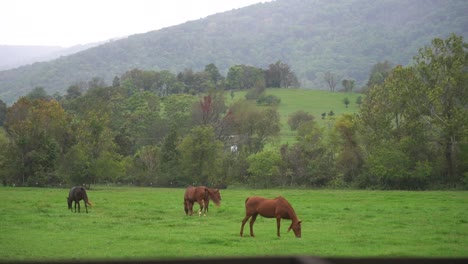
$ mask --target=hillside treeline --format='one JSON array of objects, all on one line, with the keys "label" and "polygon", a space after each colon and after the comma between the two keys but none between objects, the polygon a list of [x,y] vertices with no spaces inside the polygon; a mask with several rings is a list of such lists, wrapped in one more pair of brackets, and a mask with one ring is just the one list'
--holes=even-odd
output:
[{"label": "hillside treeline", "polygon": [[[302,111],[291,114],[288,123],[297,134],[296,143],[277,147],[270,143],[278,137],[281,126],[277,106],[281,100],[264,94],[265,87],[288,87],[297,85],[297,80],[288,65],[279,61],[264,69],[243,65],[232,66],[225,77],[221,75],[214,64],[208,64],[202,72],[186,70],[175,75],[168,71],[146,71],[135,69],[115,78],[110,86],[97,77],[87,83],[70,86],[65,95],[49,95],[40,86],[8,107],[3,103],[1,108],[6,109],[0,136],[0,176],[4,185],[46,186],[50,185],[116,183],[143,186],[185,186],[189,184],[201,184],[219,187],[237,185],[267,188],[280,186],[347,187],[389,189],[415,189],[468,187],[468,131],[467,45],[460,36],[453,35],[446,39],[434,39],[431,46],[421,48],[410,67],[378,67],[389,63],[376,65],[370,75],[365,97],[357,114],[333,117],[327,126],[320,125],[312,115]],[[246,97],[227,105],[226,98],[236,96],[236,90],[247,90]]]},{"label": "hillside treeline", "polygon": [[109,42],[102,45],[48,62],[38,63],[0,72],[0,98],[9,105],[38,85],[44,87],[49,94],[57,92],[64,94],[69,86],[81,80],[90,80],[96,75],[111,84],[112,79],[134,68],[145,70],[167,70],[178,73],[188,68],[201,72],[208,63],[215,62],[221,73],[226,74],[231,66],[244,64],[264,68],[278,59],[289,64],[304,88],[324,89],[326,85],[322,77],[330,71],[344,79],[354,79],[358,88],[365,84],[371,66],[379,61],[389,60],[397,64],[407,65],[419,48],[429,43],[434,37],[447,38],[452,32],[468,38],[468,23],[466,17],[468,2],[464,0],[429,1],[425,0],[388,0],[384,1],[364,0],[276,0],[229,11],[170,27]]}]

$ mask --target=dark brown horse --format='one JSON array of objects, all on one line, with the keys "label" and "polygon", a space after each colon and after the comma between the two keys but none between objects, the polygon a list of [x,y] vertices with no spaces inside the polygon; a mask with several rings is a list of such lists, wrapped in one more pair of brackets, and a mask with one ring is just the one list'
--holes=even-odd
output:
[{"label": "dark brown horse", "polygon": [[203,213],[205,216],[208,211],[209,201],[211,199],[218,207],[221,201],[221,197],[220,193],[218,189],[214,189],[203,186],[199,186],[195,187],[190,185],[186,190],[184,196],[184,210],[187,215],[193,215],[193,206],[196,201],[200,204],[199,217]]},{"label": "dark brown horse", "polygon": [[85,188],[81,186],[75,186],[70,189],[69,195],[67,198],[68,205],[68,209],[70,209],[73,213],[72,204],[73,200],[75,203],[74,208],[76,213],[76,207],[78,203],[78,212],[80,212],[80,200],[84,200],[85,207],[86,209],[86,213],[88,213],[87,206],[88,205],[92,206],[92,204],[88,199],[88,197]]},{"label": "dark brown horse", "polygon": [[281,218],[286,219],[291,219],[292,223],[288,229],[288,233],[292,228],[296,237],[299,238],[301,237],[301,221],[299,221],[294,210],[290,204],[285,198],[280,196],[273,199],[269,199],[261,197],[251,197],[247,198],[245,202],[246,214],[245,218],[242,220],[242,224],[240,232],[240,236],[243,236],[243,232],[244,226],[248,219],[252,217],[250,221],[250,234],[253,238],[254,235],[253,230],[253,225],[258,215],[259,214],[264,217],[277,219],[277,236],[280,237],[280,224]]}]

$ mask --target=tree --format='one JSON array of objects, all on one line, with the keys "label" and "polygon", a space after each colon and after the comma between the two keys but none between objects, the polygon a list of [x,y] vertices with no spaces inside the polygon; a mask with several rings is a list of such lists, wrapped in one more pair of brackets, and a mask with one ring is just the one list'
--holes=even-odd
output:
[{"label": "tree", "polygon": [[376,173],[390,177],[392,168],[383,164],[379,164],[387,154],[395,158],[400,157],[405,167],[400,169],[406,172],[404,177],[385,180],[387,186],[412,188],[422,188],[431,181],[454,185],[461,182],[463,177],[462,142],[467,139],[466,125],[468,121],[467,104],[468,90],[466,85],[467,77],[467,44],[463,42],[462,38],[452,35],[447,40],[434,39],[431,47],[420,48],[419,55],[415,57],[415,63],[408,67],[396,66],[381,85],[375,85],[370,88],[361,108],[360,116],[363,126],[362,132],[366,135],[364,145],[369,157],[378,157],[379,152],[383,157],[372,159],[366,166],[368,172]]},{"label": "tree", "polygon": [[107,86],[105,82],[102,78],[98,77],[93,77],[88,83],[88,88],[91,89],[96,88],[105,87]]},{"label": "tree", "polygon": [[355,103],[359,106],[361,106],[362,102],[362,96],[358,96],[356,99],[356,102]]},{"label": "tree", "polygon": [[265,87],[265,79],[264,74],[262,69],[251,66],[243,65],[235,65],[230,68],[227,75],[226,81],[227,89],[236,90],[242,90],[249,89],[253,87]]},{"label": "tree", "polygon": [[367,86],[368,88],[373,86],[376,85],[382,84],[388,76],[394,66],[392,62],[387,61],[383,61],[385,62],[378,63],[376,64],[372,67],[368,82],[367,81]]},{"label": "tree", "polygon": [[351,80],[345,79],[343,80],[342,81],[342,85],[346,93],[347,92],[352,92],[355,86],[355,80]]},{"label": "tree", "polygon": [[190,184],[203,185],[208,185],[212,186],[218,184],[219,177],[221,170],[223,151],[223,143],[215,139],[214,129],[210,126],[197,126],[192,129],[189,134],[185,136],[177,148],[180,154],[180,165],[182,169],[183,177],[183,183],[186,185]]},{"label": "tree", "polygon": [[334,131],[338,134],[336,145],[340,148],[337,157],[337,164],[338,168],[342,171],[343,175],[343,180],[348,183],[349,183],[355,180],[361,172],[361,169],[363,165],[363,159],[358,140],[357,122],[354,116],[348,114],[338,117],[334,125]]},{"label": "tree", "polygon": [[348,108],[348,106],[350,103],[350,101],[348,97],[345,97],[343,100],[344,105],[345,103],[346,108]]},{"label": "tree", "polygon": [[120,85],[120,78],[117,76],[116,75],[113,79],[112,83],[112,87],[119,87]]},{"label": "tree", "polygon": [[332,73],[333,72],[327,71],[324,75],[324,79],[328,87],[331,92],[334,92],[339,79],[337,75]]},{"label": "tree", "polygon": [[152,145],[148,145],[140,148],[134,156],[133,159],[133,167],[134,177],[132,177],[132,181],[137,185],[142,186],[158,186],[162,185],[160,170],[161,164],[161,153],[160,149],[156,146]]},{"label": "tree", "polygon": [[179,143],[179,137],[178,128],[174,124],[171,129],[164,139],[162,143],[161,152],[159,156],[160,160],[161,184],[164,186],[183,186],[183,181],[180,180],[182,173],[179,164],[179,159],[180,155],[179,151],[177,147]]},{"label": "tree", "polygon": [[277,151],[269,150],[264,150],[264,151],[253,154],[246,159],[249,164],[247,171],[249,174],[249,184],[254,188],[268,188],[277,185],[278,178],[280,178],[281,157]]},{"label": "tree", "polygon": [[[76,144],[70,150],[65,157],[65,161],[62,163],[61,170],[70,180],[74,184],[86,184],[90,185],[109,178],[100,170],[99,166],[104,160],[109,161],[109,157],[113,157],[113,162],[119,161],[120,157],[116,152],[117,148],[114,141],[115,136],[115,132],[110,129],[110,119],[109,114],[91,110],[77,120],[74,127]],[[106,179],[98,178],[104,176]]]},{"label": "tree", "polygon": [[416,96],[424,99],[424,104],[418,104],[418,111],[429,115],[431,124],[441,131],[439,142],[441,144],[444,154],[444,174],[448,182],[453,183],[459,182],[462,176],[460,155],[460,142],[467,139],[468,121],[468,43],[463,41],[463,37],[453,34],[445,40],[437,38],[432,41],[432,46],[423,48],[419,50],[419,54],[415,58],[416,65],[414,66],[418,77],[421,81],[421,85],[417,91]]},{"label": "tree", "polygon": [[59,157],[65,152],[69,135],[68,117],[64,110],[57,101],[39,99],[31,100],[26,97],[22,97],[13,105],[9,107],[4,125],[9,137],[12,141],[12,151],[7,154],[13,156],[9,160],[17,160],[12,163],[17,164],[13,177],[18,184],[29,185],[44,185],[52,182],[56,180],[54,174]]},{"label": "tree", "polygon": [[261,151],[266,143],[277,136],[280,130],[280,123],[279,125],[280,117],[276,108],[272,107],[263,108],[259,108],[254,105],[250,104],[246,101],[239,100],[230,107],[230,111],[232,114],[233,122],[233,133],[239,137],[239,146],[249,153],[255,153]]},{"label": "tree", "polygon": [[290,126],[291,130],[295,131],[302,123],[304,123],[315,120],[314,119],[314,116],[302,110],[298,110],[290,115],[288,119],[288,125]]},{"label": "tree", "polygon": [[67,94],[65,95],[65,99],[70,100],[81,96],[82,94],[82,88],[80,86],[76,85],[71,85],[67,90]]},{"label": "tree", "polygon": [[0,98],[0,127],[2,127],[6,117],[7,110],[7,106],[5,102],[3,102]]},{"label": "tree", "polygon": [[323,127],[318,126],[314,120],[302,123],[297,130],[297,143],[290,147],[284,145],[281,149],[282,160],[287,164],[287,169],[283,170],[290,179],[291,183],[320,187],[326,185],[335,177],[336,173],[335,158],[336,154]]},{"label": "tree", "polygon": [[295,74],[291,70],[289,65],[278,60],[275,64],[270,64],[267,70],[265,70],[265,82],[267,87],[274,87],[281,88],[296,87],[300,85]]},{"label": "tree", "polygon": [[223,79],[223,76],[220,74],[218,69],[215,64],[211,63],[207,65],[206,64],[204,71],[208,73],[213,83],[216,85]]},{"label": "tree", "polygon": [[37,99],[41,99],[48,100],[52,97],[50,96],[49,96],[45,90],[45,89],[46,88],[38,86],[40,87],[35,87],[32,91],[27,94],[26,97],[31,100]]}]

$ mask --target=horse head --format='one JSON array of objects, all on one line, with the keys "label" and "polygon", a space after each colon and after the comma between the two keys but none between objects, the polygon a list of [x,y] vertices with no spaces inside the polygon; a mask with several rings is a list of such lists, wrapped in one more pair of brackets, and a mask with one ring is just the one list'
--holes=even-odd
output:
[{"label": "horse head", "polygon": [[221,196],[219,190],[220,189],[214,189],[206,188],[206,190],[209,194],[209,197],[212,199],[216,206],[220,206],[221,200]]},{"label": "horse head", "polygon": [[295,222],[293,221],[288,229],[288,232],[292,229],[294,233],[297,238],[301,238],[301,223],[302,221]]},{"label": "horse head", "polygon": [[68,205],[68,209],[72,209],[72,199],[70,197],[66,197]]}]

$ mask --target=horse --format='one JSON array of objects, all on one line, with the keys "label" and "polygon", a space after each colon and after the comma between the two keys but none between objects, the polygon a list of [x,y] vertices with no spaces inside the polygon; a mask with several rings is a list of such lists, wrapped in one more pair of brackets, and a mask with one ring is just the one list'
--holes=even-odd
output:
[{"label": "horse", "polygon": [[186,215],[193,215],[193,206],[195,202],[198,202],[200,206],[199,213],[198,211],[199,217],[203,213],[205,216],[208,211],[209,202],[210,198],[218,207],[221,201],[221,197],[220,193],[218,189],[214,189],[203,186],[198,186],[196,187],[192,186],[188,186],[185,192],[184,197],[184,208]]},{"label": "horse", "polygon": [[69,192],[69,196],[67,198],[68,205],[68,209],[70,209],[73,213],[72,204],[73,200],[75,203],[74,208],[76,213],[76,207],[78,203],[78,212],[80,212],[80,200],[84,200],[85,207],[86,209],[86,213],[88,213],[87,206],[88,205],[92,206],[92,204],[88,199],[88,197],[85,188],[81,186],[76,186],[71,188]]},{"label": "horse", "polygon": [[264,217],[269,218],[276,218],[277,222],[277,236],[280,237],[280,223],[281,219],[291,219],[292,223],[288,229],[288,233],[292,228],[297,238],[301,238],[301,222],[298,218],[294,210],[288,201],[284,197],[280,196],[273,199],[269,199],[261,197],[253,196],[255,197],[248,197],[245,201],[246,215],[242,222],[240,233],[241,238],[243,236],[243,232],[244,226],[248,219],[252,217],[250,221],[250,235],[254,238],[253,226],[256,219],[259,214]]}]

